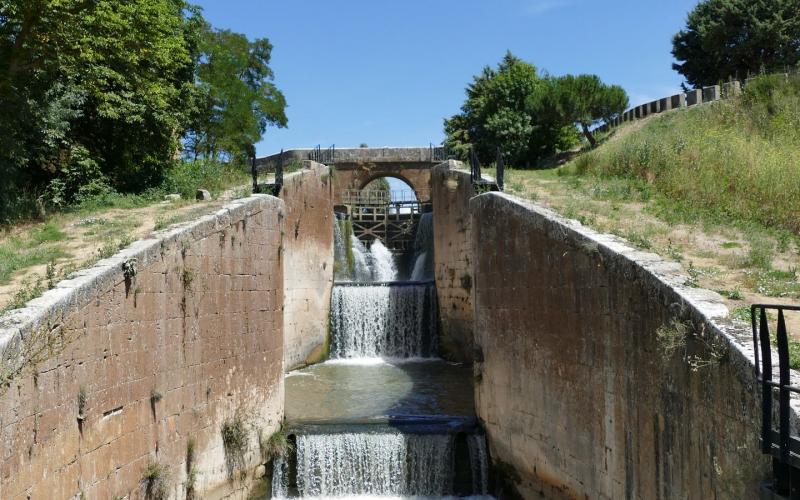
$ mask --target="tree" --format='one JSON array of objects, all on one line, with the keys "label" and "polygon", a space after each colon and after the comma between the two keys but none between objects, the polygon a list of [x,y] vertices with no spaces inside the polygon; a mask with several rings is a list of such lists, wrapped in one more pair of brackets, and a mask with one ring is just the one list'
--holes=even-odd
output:
[{"label": "tree", "polygon": [[241,159],[247,147],[258,142],[269,125],[285,127],[287,123],[285,98],[272,81],[274,76],[269,64],[271,56],[272,46],[266,38],[249,41],[246,36],[226,30],[214,30],[207,27],[203,36],[201,47],[202,53],[197,69],[197,77],[200,93],[197,110],[188,139],[189,154],[215,159]]},{"label": "tree", "polygon": [[194,90],[192,45],[190,39],[194,18],[200,14],[182,0],[132,0],[121,2],[114,0],[0,0],[0,136],[0,173],[10,186],[0,196],[0,217],[6,219],[16,196],[23,188],[39,194],[50,183],[68,201],[81,190],[74,183],[90,179],[101,189],[139,190],[160,182],[163,173],[172,163],[186,124]]},{"label": "tree", "polygon": [[565,122],[573,123],[580,127],[582,132],[592,147],[596,147],[596,141],[591,130],[591,126],[602,120],[609,122],[625,110],[628,105],[628,98],[626,92],[619,86],[604,84],[597,75],[569,75],[554,79],[550,94],[554,96],[556,109]]},{"label": "tree", "polygon": [[673,64],[673,68],[685,77],[688,84],[697,88],[733,78],[743,78],[749,74],[755,74],[764,69],[773,71],[798,64],[800,58],[800,0],[704,0],[689,14],[686,27],[674,36],[672,54],[678,62]]},{"label": "tree", "polygon": [[460,113],[446,120],[444,124],[447,146],[462,158],[466,158],[470,145],[474,146],[481,162],[493,162],[498,146],[504,154],[507,161],[517,164],[529,164],[567,144],[574,135],[564,129],[563,124],[549,121],[540,116],[535,105],[538,96],[547,91],[546,80],[539,75],[535,66],[521,60],[508,52],[496,69],[486,66],[466,89],[466,98]]}]

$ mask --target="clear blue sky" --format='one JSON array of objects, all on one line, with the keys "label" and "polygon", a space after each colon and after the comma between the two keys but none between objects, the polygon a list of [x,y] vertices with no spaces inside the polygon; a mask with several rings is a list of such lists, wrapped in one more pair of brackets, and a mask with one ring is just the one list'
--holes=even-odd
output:
[{"label": "clear blue sky", "polygon": [[268,129],[263,141],[257,145],[259,155],[271,154],[283,148],[321,146],[403,146],[435,144],[443,140],[442,119],[457,112],[464,99],[464,87],[486,64],[495,65],[508,50],[552,74],[596,73],[606,82],[622,85],[628,92],[634,105],[677,91],[682,80],[671,68],[671,38],[682,26],[697,0],[399,0],[292,0],[197,0],[211,24],[256,37],[268,37],[274,46],[272,64],[278,85],[288,99],[288,129]]}]

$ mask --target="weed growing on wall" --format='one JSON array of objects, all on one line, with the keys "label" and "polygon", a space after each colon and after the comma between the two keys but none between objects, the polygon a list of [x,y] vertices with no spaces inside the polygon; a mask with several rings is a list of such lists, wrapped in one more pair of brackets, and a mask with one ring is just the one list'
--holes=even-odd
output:
[{"label": "weed growing on wall", "polygon": [[264,436],[262,431],[259,431],[259,446],[261,457],[263,463],[268,463],[277,458],[283,456],[292,451],[293,447],[282,427],[267,437]]},{"label": "weed growing on wall", "polygon": [[190,437],[187,439],[186,452],[186,476],[187,478],[185,484],[186,496],[186,500],[195,500],[196,496],[196,481],[198,472],[197,472],[195,464],[196,457],[195,456],[195,450],[196,444],[194,438]]},{"label": "weed growing on wall", "polygon": [[241,411],[237,411],[234,416],[224,421],[221,426],[220,431],[222,439],[229,479],[234,480],[236,470],[244,470],[246,463],[245,457],[249,444],[248,435],[244,418]]},{"label": "weed growing on wall", "polygon": [[146,500],[166,500],[169,495],[169,471],[167,467],[156,461],[150,461],[143,472],[140,484],[143,491],[143,495]]},{"label": "weed growing on wall", "polygon": [[675,354],[679,354],[694,373],[705,368],[719,365],[727,356],[729,347],[712,332],[708,332],[704,324],[699,332],[690,321],[683,321],[674,319],[658,328],[656,332],[659,347],[665,360],[671,359]]}]

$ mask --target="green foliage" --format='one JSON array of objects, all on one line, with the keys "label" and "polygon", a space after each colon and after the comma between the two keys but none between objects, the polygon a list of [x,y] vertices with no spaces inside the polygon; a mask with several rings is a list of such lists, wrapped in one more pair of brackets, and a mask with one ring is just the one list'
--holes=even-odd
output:
[{"label": "green foliage", "polygon": [[268,124],[285,125],[284,98],[274,85],[268,63],[272,45],[265,39],[250,42],[242,35],[210,29],[197,8],[182,0],[92,0],[40,0],[34,1],[0,0],[0,139],[0,175],[5,182],[0,194],[0,225],[42,216],[50,209],[59,210],[69,206],[112,205],[124,201],[124,193],[145,194],[170,182],[185,137],[192,146],[199,130],[205,142],[204,156],[226,159],[242,153],[242,145],[257,143]]},{"label": "green foliage", "polygon": [[194,199],[197,189],[203,188],[209,190],[213,196],[217,196],[231,185],[247,183],[250,177],[240,169],[228,164],[206,159],[183,162],[177,164],[168,170],[163,187],[164,192],[179,193],[185,199]]},{"label": "green foliage", "polygon": [[140,484],[143,490],[145,500],[166,500],[169,496],[169,470],[167,466],[163,465],[156,461],[150,461],[143,472]]},{"label": "green foliage", "polygon": [[[800,81],[792,79],[761,77],[746,87],[742,97],[659,117],[638,130],[591,153],[582,156],[573,169],[575,173],[637,180],[648,184],[657,195],[653,209],[666,220],[674,222],[691,221],[701,214],[720,221],[757,224],[798,234],[800,230],[800,179],[796,167],[800,162]],[[670,203],[660,204],[661,197]]]},{"label": "green foliage", "polygon": [[244,469],[245,465],[245,455],[249,445],[249,441],[245,422],[241,412],[237,412],[233,417],[224,421],[220,429],[229,477],[233,480],[235,471]]},{"label": "green foliage", "polygon": [[278,457],[285,455],[288,452],[292,450],[292,445],[282,427],[267,438],[265,438],[262,432],[259,432],[259,445],[262,462],[267,463]]},{"label": "green foliage", "polygon": [[796,0],[703,0],[689,14],[686,27],[674,36],[672,53],[677,61],[672,67],[684,76],[689,84],[696,87],[713,84],[733,78],[741,79],[751,74],[756,74],[765,69],[772,71],[797,64],[800,60],[800,15],[800,2]]},{"label": "green foliage", "polygon": [[461,109],[461,113],[445,120],[446,145],[460,158],[467,159],[470,145],[474,146],[481,162],[489,163],[495,160],[496,148],[500,148],[507,163],[531,166],[543,158],[572,147],[577,141],[577,125],[582,127],[584,134],[593,146],[596,142],[589,128],[601,119],[610,120],[623,111],[629,102],[622,87],[605,85],[594,75],[567,76],[559,78],[540,75],[534,66],[507,53],[496,69],[485,67],[466,89],[467,98]]},{"label": "green foliage", "polygon": [[201,38],[202,57],[199,62],[197,72],[199,84],[198,105],[189,136],[187,153],[195,158],[202,157],[215,159],[220,158],[244,161],[252,152],[252,145],[259,141],[268,125],[285,127],[287,123],[285,112],[286,101],[283,95],[272,82],[274,75],[269,66],[272,46],[266,38],[249,41],[246,36],[226,30],[216,30],[206,27]]},{"label": "green foliage", "polygon": [[592,147],[596,145],[596,140],[589,127],[603,119],[608,122],[619,115],[627,108],[629,101],[626,93],[620,86],[610,86],[605,84],[595,75],[568,75],[554,79],[551,88],[552,98],[555,102],[557,113],[563,120],[577,124]]},{"label": "green foliage", "polygon": [[467,98],[461,109],[461,113],[445,121],[446,144],[455,154],[463,159],[467,157],[470,143],[474,145],[480,161],[487,164],[495,160],[496,148],[500,148],[507,162],[517,165],[526,165],[561,148],[570,146],[574,140],[574,134],[564,129],[563,124],[553,120],[551,116],[536,109],[548,89],[546,79],[540,76],[535,66],[519,59],[508,52],[495,70],[487,65],[466,89]]}]

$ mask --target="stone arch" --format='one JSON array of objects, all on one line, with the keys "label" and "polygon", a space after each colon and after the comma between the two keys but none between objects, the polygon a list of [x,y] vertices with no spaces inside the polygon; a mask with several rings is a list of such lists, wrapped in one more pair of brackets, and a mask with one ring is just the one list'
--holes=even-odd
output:
[{"label": "stone arch", "polygon": [[406,184],[414,193],[418,201],[420,198],[420,194],[421,194],[411,181],[400,174],[395,173],[391,173],[383,174],[377,173],[373,175],[359,180],[360,184],[358,188],[359,191],[363,190],[368,184],[375,180],[383,178],[391,178],[399,180]]},{"label": "stone arch", "polygon": [[369,163],[356,165],[336,166],[335,183],[335,198],[340,201],[342,193],[348,190],[355,190],[359,191],[371,181],[383,177],[391,177],[401,180],[410,186],[419,201],[423,203],[430,203],[430,191],[431,169],[429,165],[391,163],[387,164],[379,163]]}]

